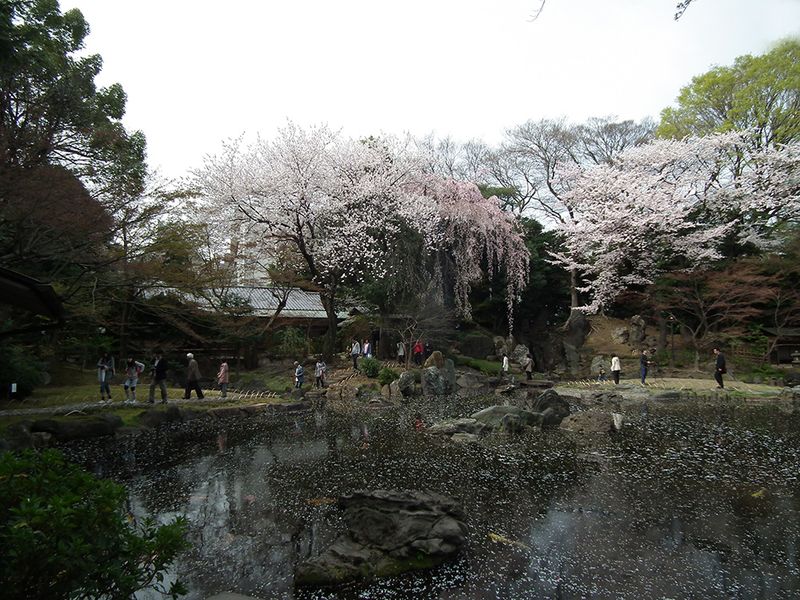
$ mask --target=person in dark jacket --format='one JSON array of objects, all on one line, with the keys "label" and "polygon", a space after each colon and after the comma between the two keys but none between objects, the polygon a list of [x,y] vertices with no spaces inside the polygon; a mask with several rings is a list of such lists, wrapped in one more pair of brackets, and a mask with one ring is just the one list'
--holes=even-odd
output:
[{"label": "person in dark jacket", "polygon": [[640,366],[641,384],[645,386],[646,379],[648,372],[648,368],[651,363],[649,359],[648,352],[647,350],[642,350],[640,357]]},{"label": "person in dark jacket", "polygon": [[198,399],[203,399],[204,396],[199,383],[200,377],[199,366],[192,353],[188,353],[186,356],[188,360],[186,386],[184,399],[189,399],[193,388],[196,392]]},{"label": "person in dark jacket", "polygon": [[152,380],[149,389],[149,397],[148,402],[154,404],[155,390],[157,386],[160,389],[161,401],[162,404],[167,402],[167,393],[166,382],[168,365],[166,359],[163,358],[161,349],[154,350],[154,357],[151,370],[152,376]]},{"label": "person in dark jacket", "polygon": [[726,365],[725,357],[718,347],[714,347],[712,352],[716,355],[715,370],[714,377],[718,385],[718,389],[724,389],[724,385],[722,375],[727,372]]}]

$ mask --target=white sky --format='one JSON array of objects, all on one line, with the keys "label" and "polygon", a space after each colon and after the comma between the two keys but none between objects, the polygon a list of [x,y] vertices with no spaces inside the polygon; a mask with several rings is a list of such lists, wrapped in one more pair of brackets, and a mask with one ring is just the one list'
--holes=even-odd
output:
[{"label": "white sky", "polygon": [[104,67],[99,84],[121,83],[128,94],[126,126],[146,133],[150,166],[173,178],[201,165],[203,155],[219,151],[222,140],[245,133],[269,135],[289,119],[303,125],[326,123],[352,136],[386,133],[423,135],[432,131],[464,141],[474,137],[495,144],[507,128],[531,119],[565,116],[575,122],[591,116],[615,115],[621,118],[658,117],[661,109],[672,103],[681,87],[713,65],[731,64],[737,55],[765,53],[778,39],[800,35],[800,0],[694,0],[680,21],[673,21],[676,0],[548,0],[538,20],[529,20],[540,0],[293,0],[61,0],[62,11],[77,6],[92,27],[86,48],[103,56]]}]

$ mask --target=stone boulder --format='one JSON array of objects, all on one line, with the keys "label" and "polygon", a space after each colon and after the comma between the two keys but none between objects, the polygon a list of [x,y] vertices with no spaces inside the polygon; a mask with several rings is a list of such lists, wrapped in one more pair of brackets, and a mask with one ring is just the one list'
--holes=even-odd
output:
[{"label": "stone boulder", "polygon": [[396,382],[398,390],[402,396],[406,398],[412,396],[415,390],[415,381],[413,373],[409,371],[403,371]]},{"label": "stone boulder", "polygon": [[629,338],[629,343],[634,346],[639,346],[646,340],[646,321],[639,315],[635,315],[630,319]]},{"label": "stone boulder", "polygon": [[[511,423],[520,428],[529,427],[540,427],[542,423],[542,415],[539,413],[535,413],[516,406],[507,406],[495,405],[482,410],[471,415],[471,418],[485,425],[487,429],[495,430],[508,431]],[[506,419],[510,414],[511,418]]]},{"label": "stone boulder", "polygon": [[582,434],[609,434],[621,429],[623,425],[623,418],[621,414],[601,411],[587,411],[572,414],[565,418],[560,424],[560,428],[570,432]]},{"label": "stone boulder", "polygon": [[487,385],[487,381],[486,377],[473,373],[462,373],[456,378],[455,383],[458,390],[469,393],[470,392],[479,393],[484,391]]},{"label": "stone boulder", "polygon": [[347,531],[319,556],[300,563],[295,570],[295,584],[302,586],[330,586],[363,579],[394,576],[407,571],[434,567],[457,556],[465,543],[467,530],[462,509],[451,499],[437,494],[414,491],[410,492],[377,490],[370,492],[357,492],[339,499],[338,506],[342,510]]},{"label": "stone boulder", "polygon": [[444,366],[444,357],[440,351],[437,350],[432,352],[430,356],[426,360],[423,366],[426,368],[429,367],[434,366],[441,370]]},{"label": "stone boulder", "polygon": [[526,403],[526,407],[533,412],[541,413],[543,416],[543,425],[548,427],[557,426],[570,414],[570,406],[568,401],[557,393],[555,390],[550,389],[530,400]]},{"label": "stone boulder", "polygon": [[493,341],[494,342],[495,356],[500,357],[504,354],[508,354],[509,358],[513,350],[514,344],[513,339],[507,338],[500,336],[494,336]]},{"label": "stone boulder", "polygon": [[171,405],[165,410],[161,410],[153,409],[147,410],[139,414],[138,419],[139,424],[145,427],[152,428],[156,428],[167,423],[173,423],[180,422],[184,420],[181,410],[177,406]]},{"label": "stone boulder", "polygon": [[628,329],[624,327],[619,327],[612,330],[611,334],[611,338],[614,343],[619,344],[627,344],[629,340],[630,335]]},{"label": "stone boulder", "polygon": [[521,366],[524,362],[526,358],[530,351],[528,347],[522,344],[517,344],[512,351],[509,356],[510,360],[515,362]]},{"label": "stone boulder", "polygon": [[116,429],[122,426],[122,419],[116,415],[107,415],[107,416],[59,420],[51,419],[46,419],[34,421],[30,428],[31,433],[44,432],[51,434],[53,438],[60,443],[81,439],[109,436],[113,435]]},{"label": "stone boulder", "polygon": [[426,429],[426,432],[435,435],[447,435],[451,436],[457,434],[463,434],[478,435],[486,428],[485,424],[472,418],[458,418],[454,419],[448,419],[435,424]]},{"label": "stone boulder", "polygon": [[790,388],[800,386],[800,371],[794,370],[786,373],[783,377],[783,386]]},{"label": "stone boulder", "polygon": [[442,374],[444,378],[445,386],[445,393],[454,393],[456,390],[456,378],[455,365],[452,359],[445,359]]},{"label": "stone boulder", "polygon": [[430,366],[422,370],[421,385],[423,395],[428,397],[433,396],[440,396],[444,394],[445,386],[445,380],[440,370],[434,366]]},{"label": "stone boulder", "polygon": [[592,358],[590,366],[590,373],[593,375],[598,375],[601,369],[603,369],[608,377],[610,377],[610,361],[606,359],[606,357],[602,355],[597,355]]}]

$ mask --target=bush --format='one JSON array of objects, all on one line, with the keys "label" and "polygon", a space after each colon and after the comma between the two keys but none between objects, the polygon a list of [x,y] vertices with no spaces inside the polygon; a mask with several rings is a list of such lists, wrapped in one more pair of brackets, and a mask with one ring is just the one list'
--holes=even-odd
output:
[{"label": "bush", "polygon": [[377,377],[381,369],[381,362],[374,358],[366,357],[361,360],[360,365],[362,372],[368,377],[373,378]]},{"label": "bush", "polygon": [[477,370],[486,375],[492,376],[496,376],[500,374],[502,365],[498,362],[495,362],[482,359],[476,359],[461,355],[455,355],[455,361],[456,365],[469,367]]},{"label": "bush", "polygon": [[399,374],[395,370],[385,367],[380,370],[378,377],[378,380],[381,386],[387,385],[399,378]]},{"label": "bush", "polygon": [[48,598],[54,600],[78,598],[129,598],[139,589],[150,588],[175,599],[186,592],[182,583],[175,582],[165,589],[163,582],[163,571],[188,544],[185,540],[185,520],[181,517],[171,524],[157,527],[149,520],[134,526],[129,523],[129,516],[125,508],[127,493],[123,487],[111,481],[98,479],[67,461],[54,449],[39,454],[29,451],[16,455],[7,451],[0,457],[0,544],[3,554],[0,564],[0,578],[6,599]]},{"label": "bush", "polygon": [[0,362],[0,398],[8,397],[11,383],[17,383],[16,397],[21,399],[31,395],[35,388],[44,383],[44,366],[40,361],[20,347],[11,345],[0,345],[0,354],[3,358]]},{"label": "bush", "polygon": [[299,328],[291,327],[287,327],[276,332],[277,344],[277,351],[280,356],[286,358],[293,358],[299,360],[308,355],[308,342],[305,335]]}]

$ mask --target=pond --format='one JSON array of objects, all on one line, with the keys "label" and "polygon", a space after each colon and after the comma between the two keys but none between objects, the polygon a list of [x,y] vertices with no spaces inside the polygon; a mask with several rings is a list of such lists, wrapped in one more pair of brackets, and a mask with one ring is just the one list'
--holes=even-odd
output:
[{"label": "pond", "polygon": [[[600,440],[575,440],[558,431],[490,436],[478,444],[461,444],[413,430],[413,415],[419,410],[430,423],[445,415],[466,415],[489,402],[456,398],[371,413],[365,410],[346,415],[324,412],[295,416],[264,416],[128,438],[112,445],[75,445],[68,452],[99,474],[120,479],[130,490],[130,510],[138,519],[150,514],[165,522],[180,514],[188,516],[192,547],[179,560],[170,576],[177,575],[189,585],[191,600],[228,590],[268,599],[399,598],[787,598],[800,596],[800,485],[800,439],[797,416],[764,409],[644,415],[631,419],[620,434]],[[459,499],[466,513],[469,530],[468,547],[457,561],[430,571],[334,590],[295,590],[292,571],[298,562],[321,553],[344,529],[334,498],[359,489],[426,489]]]}]

